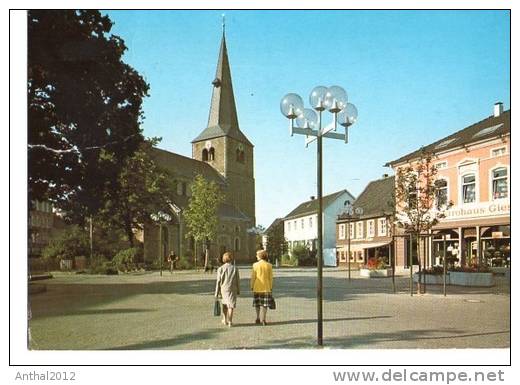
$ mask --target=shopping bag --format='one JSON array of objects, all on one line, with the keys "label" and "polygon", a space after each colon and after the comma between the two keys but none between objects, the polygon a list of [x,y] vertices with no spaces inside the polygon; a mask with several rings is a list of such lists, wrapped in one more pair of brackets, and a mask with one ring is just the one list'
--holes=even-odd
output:
[{"label": "shopping bag", "polygon": [[272,296],[269,301],[269,309],[274,310],[276,309],[276,303],[274,298]]},{"label": "shopping bag", "polygon": [[220,316],[221,314],[221,309],[220,302],[217,298],[214,303],[214,308],[213,315],[216,316]]}]

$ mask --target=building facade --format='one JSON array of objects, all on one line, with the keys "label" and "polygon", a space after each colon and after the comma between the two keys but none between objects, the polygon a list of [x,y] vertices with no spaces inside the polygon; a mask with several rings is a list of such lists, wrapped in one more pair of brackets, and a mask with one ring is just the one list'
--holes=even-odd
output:
[{"label": "building facade", "polygon": [[233,251],[238,262],[249,262],[255,259],[255,238],[251,231],[256,226],[255,211],[255,190],[253,145],[240,129],[238,122],[225,36],[223,34],[220,48],[215,78],[212,83],[212,93],[209,116],[207,126],[192,142],[192,159],[160,149],[154,149],[153,155],[158,165],[167,170],[174,182],[177,192],[169,209],[173,219],[169,224],[163,227],[163,233],[159,234],[159,226],[152,224],[145,224],[142,236],[145,260],[152,261],[160,255],[164,258],[173,250],[177,255],[197,257],[201,261],[203,251],[201,245],[195,245],[194,240],[186,237],[187,230],[183,217],[183,213],[187,206],[191,195],[191,184],[196,175],[201,174],[205,179],[216,182],[225,197],[218,211],[218,233],[216,239],[210,242],[209,252],[212,259],[219,257],[226,251]]},{"label": "building facade", "polygon": [[362,192],[354,203],[352,213],[341,213],[336,222],[336,251],[339,264],[348,264],[348,257],[352,266],[358,267],[366,263],[371,258],[382,258],[388,265],[391,261],[391,255],[393,244],[392,240],[394,203],[394,192],[395,178],[384,175],[382,179],[371,181]]},{"label": "building facade", "polygon": [[[476,264],[484,264],[490,266],[509,266],[511,241],[510,231],[510,110],[503,111],[502,102],[494,105],[493,115],[423,148],[427,152],[434,155],[434,162],[437,169],[437,202],[451,201],[454,205],[445,212],[446,216],[432,229],[431,236],[424,238],[421,258],[425,257],[426,265],[438,265],[446,244],[447,252],[457,259],[457,264],[464,266]],[[408,240],[400,237],[396,242],[398,263],[408,265],[407,251],[409,247]],[[417,151],[387,164],[395,170],[417,159]]]},{"label": "building facade", "polygon": [[[316,250],[316,244],[318,236],[317,227],[317,221],[318,201],[312,197],[311,200],[304,202],[298,206],[283,218],[284,226],[284,232],[287,242],[289,251],[298,246],[303,246],[307,247],[311,250]],[[355,198],[351,193],[346,190],[342,190],[323,197],[323,250],[332,250],[335,256],[336,240],[336,218],[344,208],[346,204],[353,202]]]}]

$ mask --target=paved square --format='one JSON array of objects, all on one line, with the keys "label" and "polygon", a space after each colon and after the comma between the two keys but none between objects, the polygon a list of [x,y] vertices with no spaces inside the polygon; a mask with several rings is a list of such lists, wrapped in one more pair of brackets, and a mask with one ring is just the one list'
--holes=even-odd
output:
[{"label": "paved square", "polygon": [[[274,295],[277,301],[277,310],[268,312],[268,326],[254,326],[255,316],[249,284],[250,267],[240,267],[242,294],[239,298],[233,327],[229,329],[221,324],[219,318],[212,316],[215,274],[182,271],[172,274],[165,272],[161,278],[158,272],[110,276],[80,275],[56,272],[55,278],[35,283],[46,285],[47,291],[29,296],[32,314],[30,349],[43,349],[87,350],[94,349],[227,349],[316,348],[316,269],[275,269]],[[369,279],[358,278],[355,272],[351,281],[347,281],[344,269],[324,269],[324,346],[349,349],[411,348],[508,348],[510,344],[510,292],[508,279],[497,276],[497,286],[490,288],[468,288],[448,286],[448,296],[443,298],[440,287],[428,286],[426,295],[409,297],[407,276],[396,277],[397,294],[392,294],[391,278]]]}]

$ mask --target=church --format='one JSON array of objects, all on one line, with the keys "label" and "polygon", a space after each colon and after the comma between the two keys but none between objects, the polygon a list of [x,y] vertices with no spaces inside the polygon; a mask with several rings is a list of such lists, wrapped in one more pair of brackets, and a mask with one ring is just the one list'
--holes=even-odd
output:
[{"label": "church", "polygon": [[159,166],[167,170],[173,181],[176,191],[169,213],[172,219],[168,224],[162,226],[162,234],[159,234],[159,225],[145,224],[142,234],[145,261],[150,262],[156,261],[161,254],[165,258],[170,252],[174,252],[179,256],[191,258],[196,256],[200,266],[202,249],[200,244],[195,245],[193,238],[186,237],[187,231],[182,212],[187,208],[191,194],[191,185],[195,176],[199,174],[209,181],[214,181],[220,188],[225,198],[218,210],[218,229],[216,239],[211,240],[209,250],[210,258],[220,257],[225,251],[232,251],[237,262],[250,262],[255,260],[255,236],[251,231],[255,226],[255,193],[253,145],[240,129],[238,121],[226,44],[225,34],[223,32],[215,77],[212,83],[212,95],[207,126],[192,140],[192,154],[191,158],[164,150],[155,148],[152,155]]}]

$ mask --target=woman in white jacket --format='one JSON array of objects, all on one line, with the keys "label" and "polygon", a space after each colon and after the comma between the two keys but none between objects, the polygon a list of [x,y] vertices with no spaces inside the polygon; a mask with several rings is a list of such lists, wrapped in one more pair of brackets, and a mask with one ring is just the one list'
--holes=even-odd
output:
[{"label": "woman in white jacket", "polygon": [[233,259],[232,253],[227,252],[222,256],[223,265],[218,268],[215,292],[215,298],[222,297],[222,323],[230,327],[232,326],[233,315],[234,309],[236,306],[237,297],[240,293],[240,281],[238,268],[232,263]]}]

